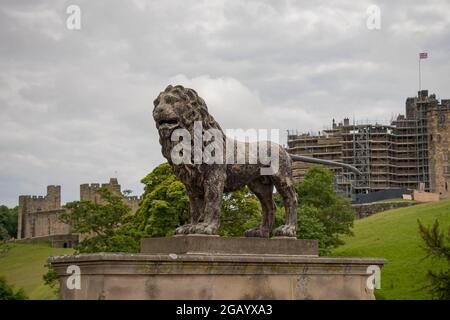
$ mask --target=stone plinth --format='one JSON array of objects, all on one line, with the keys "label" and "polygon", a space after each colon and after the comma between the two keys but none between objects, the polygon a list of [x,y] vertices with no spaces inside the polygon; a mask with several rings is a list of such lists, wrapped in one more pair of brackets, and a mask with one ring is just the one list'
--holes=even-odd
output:
[{"label": "stone plinth", "polygon": [[199,235],[188,235],[186,236],[179,236],[159,238],[146,238],[141,241],[141,253],[154,254],[168,254],[172,253],[179,254],[252,254],[299,255],[318,256],[318,244],[316,240],[298,240],[294,238],[274,238],[270,239],[260,238],[232,237],[207,236]]},{"label": "stone plinth", "polygon": [[[281,252],[290,252],[291,248],[284,247],[283,241],[292,241],[292,247],[303,248],[308,255],[269,253],[249,253],[251,240],[237,249],[235,239],[210,237],[172,237],[174,238],[143,240],[142,249],[150,253],[131,254],[103,253],[57,256],[49,259],[60,278],[60,295],[62,299],[292,299],[374,299],[373,293],[366,284],[368,278],[367,269],[369,265],[383,266],[385,259],[365,258],[320,257],[311,255],[311,242],[297,244],[295,239],[258,239],[254,242],[256,251],[262,250],[263,243],[267,243],[268,252],[279,246]],[[80,289],[69,289],[66,284],[68,279],[67,268],[72,265],[77,265],[81,270]],[[226,246],[218,245],[231,241],[226,252],[222,252]],[[211,243],[204,246],[197,244],[199,240]],[[210,246],[215,252],[201,252]],[[231,253],[233,247],[240,253]],[[156,251],[156,243],[161,244]],[[182,244],[176,247],[175,243]]]}]

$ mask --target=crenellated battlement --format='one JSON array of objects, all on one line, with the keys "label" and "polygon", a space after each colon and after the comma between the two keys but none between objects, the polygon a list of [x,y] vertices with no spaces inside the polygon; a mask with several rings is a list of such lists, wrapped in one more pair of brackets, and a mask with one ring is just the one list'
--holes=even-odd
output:
[{"label": "crenellated battlement", "polygon": [[138,210],[139,206],[140,203],[143,198],[142,196],[123,196],[124,203],[128,206],[129,206],[132,212],[134,213]]},{"label": "crenellated battlement", "polygon": [[143,197],[141,196],[125,196],[124,198],[128,200],[138,200],[138,201],[142,200]]},{"label": "crenellated battlement", "polygon": [[109,183],[88,183],[80,185],[80,200],[91,201],[97,203],[101,202],[101,198],[97,191],[101,188],[105,188],[116,194],[121,194],[121,187],[118,183],[117,178],[110,178]]},{"label": "crenellated battlement", "polygon": [[23,195],[19,196],[19,209],[21,209],[25,212],[33,212],[51,210],[56,210],[61,208],[61,187],[59,186],[52,185],[47,187],[47,193],[45,196],[39,195]]},{"label": "crenellated battlement", "polygon": [[46,197],[46,196],[30,195],[20,195],[22,196],[18,196],[23,198],[26,199],[45,199]]},{"label": "crenellated battlement", "polygon": [[[98,183],[84,183],[86,184],[82,184],[81,183],[80,188],[93,189],[97,189],[101,188],[100,184]],[[104,186],[104,185],[105,184],[101,185]]]},{"label": "crenellated battlement", "polygon": [[[100,184],[98,183],[90,183],[92,184],[87,184],[92,188],[97,188],[95,189],[100,188]],[[105,184],[102,184],[103,187]]]}]

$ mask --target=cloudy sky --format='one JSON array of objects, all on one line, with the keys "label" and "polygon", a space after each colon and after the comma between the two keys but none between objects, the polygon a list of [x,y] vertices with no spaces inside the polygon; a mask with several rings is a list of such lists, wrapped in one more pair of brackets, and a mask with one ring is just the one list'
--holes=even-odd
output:
[{"label": "cloudy sky", "polygon": [[[70,1],[52,0],[0,0],[0,203],[15,206],[19,194],[45,194],[45,185],[61,184],[63,201],[79,199],[79,183],[106,182],[112,176],[117,176],[123,187],[140,194],[142,190],[141,179],[163,160],[151,114],[153,100],[167,84],[180,84],[194,88],[206,101],[211,112],[224,128],[276,128],[281,130],[318,131],[329,125],[332,118],[340,120],[346,116],[357,119],[386,120],[403,112],[405,98],[418,91],[418,52],[429,52],[429,59],[422,62],[423,86],[443,98],[450,98],[450,4],[449,0],[423,1],[332,1],[150,0],[121,1],[101,0]],[[78,5],[81,10],[81,30],[67,29],[68,5]],[[381,29],[371,30],[367,26],[367,9],[371,4],[380,7]]]}]

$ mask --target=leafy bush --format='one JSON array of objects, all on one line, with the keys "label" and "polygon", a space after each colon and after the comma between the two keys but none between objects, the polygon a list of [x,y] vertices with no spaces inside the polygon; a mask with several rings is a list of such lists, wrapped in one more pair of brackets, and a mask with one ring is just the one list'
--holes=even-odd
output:
[{"label": "leafy bush", "polygon": [[[297,239],[311,239],[318,240],[319,250],[320,255],[330,254],[331,249],[343,244],[343,242],[340,238],[341,235],[352,235],[351,229],[353,225],[355,214],[348,199],[339,195],[334,191],[333,184],[334,177],[332,172],[327,168],[320,166],[312,166],[307,172],[303,182],[297,184],[296,188],[299,204],[298,211]],[[275,200],[278,208],[277,212],[276,225],[283,225],[284,217],[284,210],[280,195],[276,193]]]},{"label": "leafy bush", "polygon": [[44,284],[49,286],[49,287],[53,289],[54,292],[57,296],[59,293],[59,278],[56,272],[53,268],[50,263],[46,263],[45,266],[48,270],[47,273],[44,274],[42,278],[44,282]]},{"label": "leafy bush", "polygon": [[60,220],[71,225],[73,232],[83,234],[84,238],[74,249],[79,253],[106,252],[137,252],[139,249],[139,241],[140,237],[129,225],[132,220],[130,208],[123,203],[122,198],[105,188],[98,189],[103,203],[94,203],[90,201],[77,201],[66,204],[67,211],[62,214]]},{"label": "leafy bush", "polygon": [[434,299],[439,300],[450,300],[450,227],[446,236],[440,229],[438,220],[436,220],[432,226],[427,228],[418,220],[420,236],[424,242],[427,256],[432,259],[445,261],[447,266],[445,270],[437,271],[429,270],[427,275],[430,282],[430,284],[426,287]]},{"label": "leafy bush", "polygon": [[11,285],[9,285],[4,277],[0,277],[0,300],[27,300],[28,298],[22,288],[17,291],[14,291],[14,287]]},{"label": "leafy bush", "polygon": [[[185,187],[181,181],[176,177],[168,163],[163,163],[156,168],[144,178],[141,182],[145,184],[145,189],[142,202],[136,214],[135,221],[136,230],[144,236],[153,237],[172,236],[176,227],[189,223],[190,219],[189,213],[190,209],[189,201]],[[259,203],[256,197],[246,188],[233,192],[224,194],[221,209],[222,207],[221,225],[218,233],[223,236],[242,236],[245,230],[258,226],[260,222]]]},{"label": "leafy bush", "polygon": [[328,168],[316,166],[312,166],[306,174],[304,181],[297,186],[297,192],[299,199],[299,208],[298,212],[299,218],[298,238],[305,239],[312,236],[319,241],[320,254],[329,254],[331,249],[343,244],[343,241],[338,237],[341,235],[352,235],[351,228],[353,224],[355,213],[352,209],[350,201],[346,198],[339,195],[334,191],[333,184],[334,175]]},{"label": "leafy bush", "polygon": [[18,207],[11,209],[1,204],[0,209],[0,240],[5,240],[16,237],[17,233],[18,217]]}]

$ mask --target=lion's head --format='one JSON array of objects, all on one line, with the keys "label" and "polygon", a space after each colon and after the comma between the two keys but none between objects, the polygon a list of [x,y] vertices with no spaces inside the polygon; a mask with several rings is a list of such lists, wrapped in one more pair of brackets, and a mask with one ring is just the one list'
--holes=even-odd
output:
[{"label": "lion's head", "polygon": [[203,130],[211,129],[212,128],[222,130],[219,125],[209,113],[207,106],[203,99],[199,96],[195,90],[178,85],[174,86],[169,85],[164,91],[160,93],[154,101],[153,117],[160,136],[160,141],[163,147],[163,154],[168,153],[169,150],[165,150],[171,148],[171,137],[174,130],[179,129],[187,129],[193,136],[194,122],[201,121]]},{"label": "lion's head", "polygon": [[170,137],[172,133],[175,129],[181,128],[189,130],[191,133],[195,121],[201,121],[204,129],[215,128],[220,129],[219,125],[209,113],[206,104],[202,98],[198,96],[197,92],[195,90],[178,85],[174,86],[169,85],[164,91],[160,93],[154,101],[153,117],[161,137]]}]

